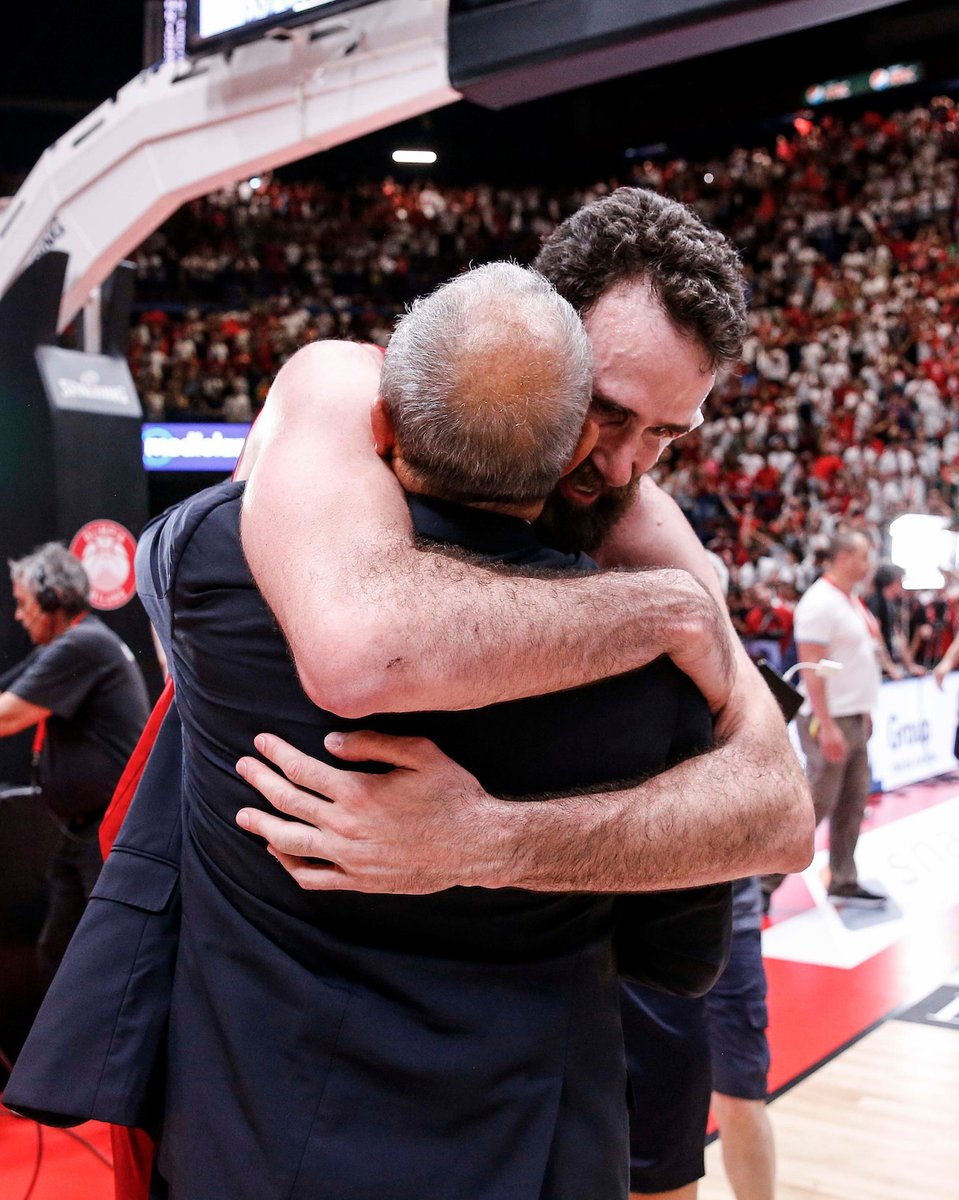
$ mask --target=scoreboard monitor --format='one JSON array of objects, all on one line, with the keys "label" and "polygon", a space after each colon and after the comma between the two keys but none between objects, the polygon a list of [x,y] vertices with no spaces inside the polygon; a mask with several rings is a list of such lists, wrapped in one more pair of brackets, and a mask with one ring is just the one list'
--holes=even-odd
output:
[{"label": "scoreboard monitor", "polygon": [[275,27],[288,27],[326,15],[340,13],[371,3],[376,0],[189,0],[188,11],[187,42],[190,53],[219,49],[226,45],[255,39]]},{"label": "scoreboard monitor", "polygon": [[449,0],[449,59],[451,84],[468,99],[494,109],[670,63],[892,5],[897,0]]}]

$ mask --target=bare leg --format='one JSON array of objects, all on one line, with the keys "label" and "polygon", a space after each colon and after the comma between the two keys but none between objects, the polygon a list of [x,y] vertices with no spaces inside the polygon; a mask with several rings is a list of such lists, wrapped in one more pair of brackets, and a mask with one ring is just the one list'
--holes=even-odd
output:
[{"label": "bare leg", "polygon": [[719,1127],[724,1166],[736,1200],[773,1200],[775,1184],[775,1148],[772,1128],[764,1101],[734,1098],[713,1092],[712,1107]]}]

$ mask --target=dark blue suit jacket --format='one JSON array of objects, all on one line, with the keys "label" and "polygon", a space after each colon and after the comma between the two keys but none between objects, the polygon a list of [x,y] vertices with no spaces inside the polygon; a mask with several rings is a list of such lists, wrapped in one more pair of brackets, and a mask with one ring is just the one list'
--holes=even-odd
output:
[{"label": "dark blue suit jacket", "polygon": [[[178,1196],[307,1195],[349,1200],[379,1193],[419,1200],[615,1195],[623,1187],[621,1053],[608,934],[614,910],[611,899],[457,889],[432,898],[303,893],[231,819],[237,807],[255,800],[232,770],[261,728],[273,728],[321,758],[324,733],[347,724],[313,708],[303,695],[275,627],[245,568],[238,540],[239,485],[223,485],[164,517],[141,546],[150,564],[140,583],[173,665],[187,749],[184,781],[183,922],[173,995],[159,1164]],[[510,795],[601,785],[650,774],[709,739],[708,713],[686,677],[664,661],[649,670],[569,693],[459,714],[423,714],[363,720],[360,724],[430,736],[495,791]],[[581,565],[542,551],[523,522],[420,501],[413,509],[420,532],[494,558],[561,568]],[[135,826],[139,795],[105,869],[102,899],[144,916],[172,899],[176,854],[144,849]],[[143,1054],[140,1078],[131,1062],[115,1088],[42,1102],[55,1088],[22,1060],[11,1082],[17,1104],[144,1124],[150,1054]],[[137,1023],[117,1006],[110,1044],[97,1049],[112,1066],[118,1032]],[[233,1166],[231,1148],[239,1136],[256,1150]],[[166,851],[175,850],[180,812],[167,821]],[[158,753],[174,752],[175,731],[164,726]],[[138,896],[134,880],[153,875],[156,884]],[[165,841],[158,823],[148,822],[154,843]]]}]

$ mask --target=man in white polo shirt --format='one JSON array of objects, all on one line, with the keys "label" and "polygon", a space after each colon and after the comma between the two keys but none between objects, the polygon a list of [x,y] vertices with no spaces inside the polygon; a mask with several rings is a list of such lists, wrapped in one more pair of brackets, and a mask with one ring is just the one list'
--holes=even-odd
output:
[{"label": "man in white polo shirt", "polygon": [[[831,543],[824,574],[804,593],[795,610],[794,633],[800,662],[816,663],[825,658],[841,663],[841,670],[824,678],[813,670],[802,671],[806,700],[797,719],[802,748],[807,758],[807,774],[813,795],[817,823],[830,817],[830,896],[838,903],[861,906],[882,906],[887,897],[863,888],[858,880],[854,854],[871,779],[866,748],[872,727],[870,714],[877,701],[881,677],[878,623],[855,592],[870,574],[872,551],[870,540],[862,533],[846,531],[838,533]],[[784,876],[765,876],[763,882],[767,910],[769,898]]]}]

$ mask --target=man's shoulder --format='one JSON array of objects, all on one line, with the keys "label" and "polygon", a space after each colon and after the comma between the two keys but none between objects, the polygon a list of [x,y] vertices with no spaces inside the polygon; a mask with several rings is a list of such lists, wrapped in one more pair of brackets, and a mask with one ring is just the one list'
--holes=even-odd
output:
[{"label": "man's shoulder", "polygon": [[793,617],[794,635],[797,641],[825,641],[835,630],[837,620],[841,620],[843,610],[836,600],[842,597],[831,584],[819,579],[805,592],[798,602]]},{"label": "man's shoulder", "polygon": [[245,487],[245,481],[228,480],[204,489],[173,506],[148,522],[144,530],[144,536],[163,530],[167,537],[179,538],[191,532],[212,513],[226,505],[240,503]]},{"label": "man's shoulder", "polygon": [[[87,613],[83,618],[67,628],[42,647],[22,675],[15,680],[10,690],[23,699],[49,709],[58,717],[71,719],[85,698],[95,693],[104,680],[115,680],[128,672],[140,674],[134,656],[120,637],[95,615]],[[146,715],[146,695],[144,691],[142,720]],[[137,701],[132,696],[129,702],[135,707]],[[137,709],[132,706],[130,713],[132,719]]]},{"label": "man's shoulder", "polygon": [[141,536],[136,553],[136,571],[138,590],[142,596],[161,597],[167,593],[182,555],[204,523],[216,514],[230,513],[234,517],[242,499],[245,484],[241,481],[228,481],[206,489],[167,510],[147,524]]},{"label": "man's shoulder", "polygon": [[104,650],[123,652],[124,644],[122,639],[99,618],[89,612],[81,621],[65,630],[56,641],[80,652],[100,653]]},{"label": "man's shoulder", "polygon": [[417,535],[424,542],[456,548],[474,559],[519,569],[525,572],[584,572],[598,569],[596,563],[584,553],[568,553],[545,546],[535,525],[517,516],[421,494],[407,494],[406,499]]},{"label": "man's shoulder", "polygon": [[795,616],[829,606],[832,600],[835,589],[822,578],[813,583],[803,594],[797,602],[795,612]]},{"label": "man's shoulder", "polygon": [[104,650],[111,651],[120,639],[96,616],[86,613],[81,621],[67,627],[49,642],[40,647],[35,663],[38,670],[42,671],[45,667],[68,660],[90,659],[102,656]]}]

